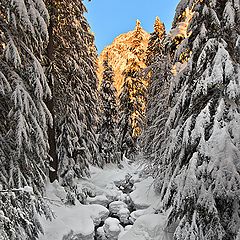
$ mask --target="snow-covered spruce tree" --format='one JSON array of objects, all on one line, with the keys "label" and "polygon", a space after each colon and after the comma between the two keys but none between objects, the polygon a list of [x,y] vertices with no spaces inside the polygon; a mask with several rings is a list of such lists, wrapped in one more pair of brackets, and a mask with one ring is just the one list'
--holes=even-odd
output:
[{"label": "snow-covered spruce tree", "polygon": [[95,133],[97,106],[96,94],[97,90],[96,61],[96,50],[94,46],[94,39],[84,15],[86,9],[81,0],[75,1],[70,1],[62,0],[60,1],[48,1],[51,19],[49,30],[50,43],[48,49],[48,54],[50,62],[48,70],[49,76],[49,80],[54,79],[54,84],[52,84],[53,100],[53,110],[54,114],[57,151],[57,158],[59,162],[59,175],[63,181],[63,185],[74,188],[74,179],[89,175],[88,164],[97,164],[98,160],[98,150]]},{"label": "snow-covered spruce tree", "polygon": [[[161,162],[161,156],[166,147],[165,140],[167,134],[165,125],[169,115],[169,112],[179,95],[172,96],[170,86],[173,88],[175,86],[170,84],[172,75],[176,75],[181,69],[185,67],[190,52],[186,45],[187,41],[184,40],[188,37],[187,29],[193,14],[192,7],[188,7],[188,1],[184,2],[180,2],[177,7],[172,29],[168,35],[164,35],[164,38],[160,38],[156,39],[156,47],[152,44],[153,40],[150,38],[146,64],[148,66],[146,70],[150,71],[149,77],[150,75],[148,94],[148,100],[146,116],[146,126],[145,131],[142,137],[143,141],[143,152],[145,157],[143,159],[146,164],[145,174],[149,173],[154,176],[158,174],[160,162]],[[156,18],[155,28],[155,32],[159,32],[160,36],[164,33],[163,24]],[[153,34],[153,38],[157,34]]]},{"label": "snow-covered spruce tree", "polygon": [[114,80],[113,78],[114,74],[111,66],[109,66],[107,55],[103,63],[104,70],[103,73],[102,80],[100,88],[101,112],[100,125],[98,132],[99,136],[98,137],[98,141],[99,151],[102,156],[103,165],[110,162],[114,163],[118,163],[119,161],[117,154],[117,123],[118,117],[116,97],[116,90],[114,86]]},{"label": "snow-covered spruce tree", "polygon": [[153,174],[154,165],[153,163],[156,159],[160,145],[163,139],[165,123],[167,118],[168,108],[169,77],[170,75],[169,67],[170,65],[170,60],[165,49],[166,45],[164,41],[166,36],[164,24],[160,20],[157,16],[154,26],[154,32],[151,34],[148,45],[146,63],[147,66],[146,71],[146,75],[149,83],[148,88],[147,100],[146,113],[146,118],[144,131],[141,137],[141,141],[144,157],[144,161],[147,166],[145,170]]},{"label": "snow-covered spruce tree", "polygon": [[133,137],[133,128],[131,122],[131,115],[133,111],[133,104],[131,100],[130,93],[130,92],[132,88],[131,78],[128,78],[124,80],[124,81],[119,98],[120,105],[119,106],[119,119],[118,126],[119,132],[118,136],[119,150],[121,153],[121,161],[122,159],[124,154],[128,157],[130,157],[135,151],[135,145]]},{"label": "snow-covered spruce tree", "polygon": [[[37,239],[39,234],[42,230],[37,217],[37,212],[49,214],[43,200],[42,196],[44,192],[46,177],[48,170],[48,152],[47,123],[51,124],[52,118],[43,100],[51,95],[41,63],[42,57],[42,52],[48,39],[47,25],[48,23],[48,13],[43,1],[39,0],[31,1],[18,0],[20,1],[1,1],[0,6],[0,106],[0,164],[1,168],[0,175],[0,239]],[[32,189],[33,193],[24,192],[24,188]]]},{"label": "snow-covered spruce tree", "polygon": [[154,30],[150,35],[150,37],[148,42],[148,46],[146,52],[146,64],[148,67],[151,66],[159,60],[159,56],[162,56],[162,52],[164,47],[163,42],[166,36],[166,32],[164,24],[159,18],[160,17],[156,17],[154,25]]},{"label": "snow-covered spruce tree", "polygon": [[124,77],[124,81],[120,95],[120,112],[119,129],[120,135],[119,139],[120,145],[120,152],[125,153],[127,157],[132,158],[136,154],[137,150],[137,141],[142,131],[144,118],[145,118],[146,94],[146,84],[145,79],[142,78],[140,73],[145,67],[144,61],[143,61],[145,54],[141,49],[141,44],[143,37],[143,31],[138,20],[137,21],[135,31],[134,46],[131,47],[131,53],[127,60],[127,64],[126,68],[123,73]]},{"label": "snow-covered spruce tree", "polygon": [[[240,31],[239,27],[240,13],[239,1],[227,0],[220,1],[210,0],[203,0],[189,3],[195,13],[188,29],[191,34],[186,40],[191,54],[185,68],[173,78],[174,89],[172,87],[173,95],[179,94],[168,120],[167,125],[169,130],[166,149],[161,158],[159,169],[158,189],[162,194],[164,206],[171,209],[168,221],[169,225],[173,222],[178,223],[174,235],[174,239],[179,240],[187,239],[198,240],[220,239],[229,240],[235,239],[240,227],[240,196],[239,192],[240,188],[240,144],[239,99],[240,89],[239,85],[240,69]],[[180,50],[174,58],[178,59],[181,55]],[[183,54],[187,51],[181,47]]]}]

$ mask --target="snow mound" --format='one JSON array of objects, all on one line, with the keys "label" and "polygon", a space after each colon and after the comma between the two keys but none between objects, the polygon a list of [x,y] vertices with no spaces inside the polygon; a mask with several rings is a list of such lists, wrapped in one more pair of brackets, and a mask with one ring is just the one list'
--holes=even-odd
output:
[{"label": "snow mound", "polygon": [[162,207],[163,209],[162,203],[160,199],[159,199],[156,201],[147,208],[143,209],[141,209],[134,211],[130,214],[130,218],[132,222],[136,222],[134,221],[141,216],[151,214],[161,213],[162,211]]},{"label": "snow mound", "polygon": [[103,227],[105,233],[106,239],[113,240],[118,239],[118,235],[120,234],[121,230],[121,228],[120,223],[118,219],[109,217],[109,218],[106,219]]},{"label": "snow mound", "polygon": [[108,206],[106,205],[108,205],[110,201],[109,200],[106,196],[107,195],[99,195],[95,197],[87,197],[86,203],[87,202],[89,204],[97,204],[102,205],[106,207]]},{"label": "snow mound", "polygon": [[88,209],[88,210],[95,226],[101,225],[100,224],[100,223],[105,221],[108,218],[109,214],[109,210],[105,207],[101,205],[95,204],[90,205],[82,206]]},{"label": "snow mound", "polygon": [[103,226],[101,228],[100,226],[97,230],[97,239],[106,239],[105,232]]},{"label": "snow mound", "polygon": [[172,239],[172,235],[163,230],[165,229],[166,216],[162,214],[150,214],[148,215],[140,216],[136,221],[132,227],[125,233],[119,235],[119,240],[170,240]]},{"label": "snow mound", "polygon": [[57,180],[56,180],[52,183],[48,183],[46,190],[46,194],[49,199],[59,201],[59,200],[63,202],[66,202],[67,193],[66,192],[64,188],[64,187],[61,186]]},{"label": "snow mound", "polygon": [[129,222],[129,220],[130,212],[128,208],[123,208],[121,209],[120,209],[117,215],[118,215],[120,222],[124,224],[128,224]]},{"label": "snow mound", "polygon": [[136,209],[143,209],[147,208],[156,202],[159,202],[159,198],[156,194],[154,190],[153,183],[153,179],[152,177],[148,177],[148,178],[141,181],[142,182],[135,183],[135,185],[136,189],[131,193],[130,192],[130,197]]},{"label": "snow mound", "polygon": [[39,240],[54,240],[71,239],[92,240],[94,237],[94,228],[108,217],[109,213],[108,209],[103,206],[95,204],[89,205],[83,205],[76,201],[76,205],[65,205],[61,200],[63,195],[62,188],[56,181],[52,184],[48,184],[47,189],[47,194],[49,194],[45,197],[49,202],[50,206],[54,213],[55,219],[49,221],[44,218],[40,218],[44,231],[45,235],[40,235]]},{"label": "snow mound", "polygon": [[146,214],[145,211],[145,209],[140,209],[142,210],[137,210],[132,212],[130,215],[131,220],[134,222],[137,221],[135,220],[141,216]]},{"label": "snow mound", "polygon": [[52,208],[55,214],[56,218],[52,221],[50,222],[42,219],[42,225],[44,226],[45,234],[40,236],[40,240],[59,240],[68,235],[72,232],[76,235],[81,235],[87,238],[88,237],[94,234],[94,224],[93,220],[91,216],[91,212],[86,208],[81,205],[73,206],[70,207],[66,206],[57,206],[52,205]]},{"label": "snow mound", "polygon": [[125,209],[127,208],[127,204],[121,201],[115,201],[109,204],[109,211],[113,214],[118,214],[119,211],[124,208]]}]

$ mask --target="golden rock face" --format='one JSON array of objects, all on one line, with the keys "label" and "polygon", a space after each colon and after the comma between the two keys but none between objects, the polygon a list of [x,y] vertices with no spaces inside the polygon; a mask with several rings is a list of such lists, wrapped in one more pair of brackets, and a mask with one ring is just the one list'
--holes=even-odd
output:
[{"label": "golden rock face", "polygon": [[[148,41],[150,36],[140,25],[140,21],[137,21],[136,26],[134,30],[127,33],[124,33],[114,39],[113,43],[105,48],[100,55],[98,59],[98,72],[99,84],[101,83],[103,68],[103,62],[106,55],[108,56],[109,65],[112,66],[114,73],[114,84],[119,96],[124,79],[123,72],[126,68],[128,59],[136,58],[133,52],[134,45],[136,40],[136,34],[140,34],[142,36],[141,39],[139,50],[145,54],[148,45]],[[141,68],[145,68],[146,66],[143,60],[140,64],[141,64]]]}]

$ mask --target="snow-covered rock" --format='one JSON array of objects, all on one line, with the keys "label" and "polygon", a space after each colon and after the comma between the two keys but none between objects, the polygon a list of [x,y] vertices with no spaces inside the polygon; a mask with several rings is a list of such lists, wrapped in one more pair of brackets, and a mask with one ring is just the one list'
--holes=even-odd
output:
[{"label": "snow-covered rock", "polygon": [[120,235],[119,240],[168,240],[172,240],[173,238],[172,233],[168,233],[165,229],[166,216],[162,214],[148,214],[150,215],[145,215],[138,218],[132,227],[125,233]]},{"label": "snow-covered rock", "polygon": [[148,178],[141,181],[142,182],[135,183],[135,185],[136,189],[131,193],[130,192],[130,197],[136,209],[143,209],[147,208],[153,204],[155,202],[159,202],[159,198],[156,194],[154,190],[153,183],[153,179],[152,177],[148,177]]},{"label": "snow-covered rock", "polygon": [[130,218],[132,222],[135,222],[137,218],[138,218],[143,215],[145,215],[145,209],[143,210],[138,210],[134,211],[130,214]]},{"label": "snow-covered rock", "polygon": [[147,215],[151,214],[162,213],[162,203],[160,199],[158,199],[158,200],[151,204],[152,205],[147,208],[143,209],[141,209],[134,211],[130,214],[130,218],[129,219],[133,222],[135,222],[140,216]]},{"label": "snow-covered rock", "polygon": [[97,239],[102,240],[106,240],[106,236],[103,226],[101,228],[100,226],[97,230],[97,234],[96,232],[97,236],[96,235]]},{"label": "snow-covered rock", "polygon": [[110,213],[114,214],[118,214],[119,211],[124,208],[127,208],[127,204],[121,201],[115,201],[109,204],[109,209]]},{"label": "snow-covered rock", "polygon": [[119,200],[121,198],[122,192],[120,191],[119,190],[115,185],[113,182],[108,184],[107,184],[105,188],[104,193],[109,200],[112,201]]},{"label": "snow-covered rock", "polygon": [[129,220],[130,212],[128,208],[121,208],[117,214],[121,223],[126,224],[130,223],[129,222]]},{"label": "snow-covered rock", "polygon": [[131,174],[126,174],[125,177],[125,179],[120,181],[115,181],[114,183],[123,193],[127,193],[127,194],[133,191],[134,189],[134,181]]},{"label": "snow-covered rock", "polygon": [[95,197],[87,197],[87,201],[86,199],[87,204],[97,204],[107,207],[107,205],[108,205],[110,201],[109,200],[106,196],[107,195],[99,195]]},{"label": "snow-covered rock", "polygon": [[119,201],[123,201],[124,202],[128,201],[129,196],[125,193],[121,192],[123,191],[118,191],[119,194],[117,196],[117,200]]},{"label": "snow-covered rock", "polygon": [[61,240],[71,240],[75,239],[78,240],[76,239],[87,240],[94,240],[94,236],[95,234],[93,233],[89,235],[86,236],[80,233],[79,234],[75,234],[71,229],[70,233],[64,236],[63,237]]},{"label": "snow-covered rock", "polygon": [[120,223],[118,219],[109,217],[109,218],[106,219],[104,224],[103,227],[105,233],[106,239],[112,240],[116,240],[118,239],[118,235],[120,234],[122,226],[121,228]]},{"label": "snow-covered rock", "polygon": [[89,209],[90,215],[93,221],[95,226],[99,226],[101,222],[103,222],[108,218],[109,214],[109,210],[105,207],[101,205],[95,204],[90,205],[85,207],[89,207]]}]

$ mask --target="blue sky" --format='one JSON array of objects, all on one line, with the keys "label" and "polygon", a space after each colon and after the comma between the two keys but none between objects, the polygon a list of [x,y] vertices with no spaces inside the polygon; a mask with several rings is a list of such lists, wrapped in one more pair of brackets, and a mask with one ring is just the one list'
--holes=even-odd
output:
[{"label": "blue sky", "polygon": [[167,30],[169,30],[174,16],[176,6],[180,0],[93,0],[90,2],[84,0],[84,4],[85,4],[88,10],[86,16],[93,32],[94,32],[95,36],[95,41],[99,52],[101,52],[103,48],[111,43],[115,37],[122,33],[124,33],[134,29],[136,19],[140,19],[142,27],[147,31],[152,33],[153,27],[154,21],[156,16],[159,16],[161,20],[165,23]]}]

